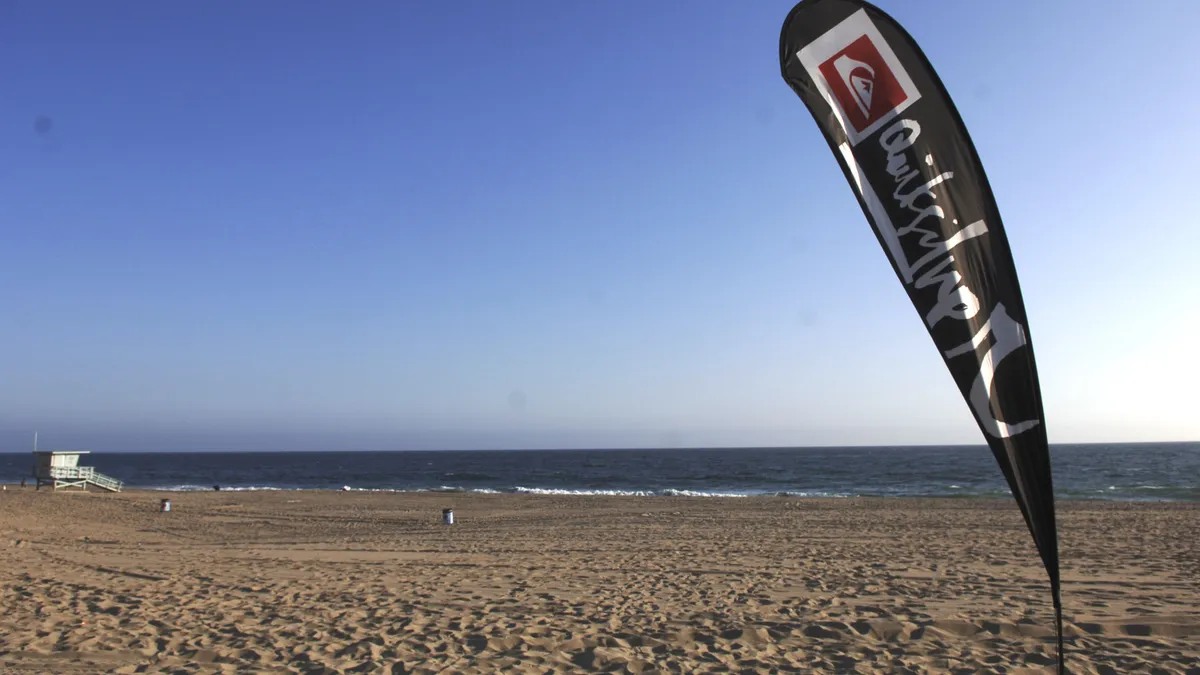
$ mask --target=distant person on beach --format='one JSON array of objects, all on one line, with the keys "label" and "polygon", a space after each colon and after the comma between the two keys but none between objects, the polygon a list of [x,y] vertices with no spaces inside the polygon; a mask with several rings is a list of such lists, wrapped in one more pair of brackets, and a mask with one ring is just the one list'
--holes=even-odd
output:
[{"label": "distant person on beach", "polygon": [[220,485],[218,484],[219,485],[214,485],[213,488],[214,491],[220,491]]}]

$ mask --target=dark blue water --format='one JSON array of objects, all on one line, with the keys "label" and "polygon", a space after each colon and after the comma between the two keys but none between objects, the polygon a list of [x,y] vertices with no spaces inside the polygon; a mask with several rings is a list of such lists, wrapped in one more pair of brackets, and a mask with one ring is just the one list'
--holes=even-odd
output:
[{"label": "dark blue water", "polygon": [[[669,495],[900,496],[982,497],[1010,495],[1000,470],[986,446],[943,447],[551,451],[404,452],[92,453],[81,462],[122,480],[130,487],[176,490],[221,489],[343,489],[366,490]],[[1200,443],[1059,445],[1051,448],[1055,486],[1059,499],[1200,501]],[[0,482],[13,483],[30,474],[31,454],[0,454]]]}]

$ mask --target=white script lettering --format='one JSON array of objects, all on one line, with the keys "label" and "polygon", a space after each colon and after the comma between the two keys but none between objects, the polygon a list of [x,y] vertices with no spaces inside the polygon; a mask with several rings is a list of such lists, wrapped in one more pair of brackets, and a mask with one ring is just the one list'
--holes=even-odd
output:
[{"label": "white script lettering", "polygon": [[1027,344],[1026,334],[1023,326],[1008,316],[1003,304],[997,304],[991,313],[988,320],[968,342],[945,352],[946,359],[973,353],[991,335],[995,339],[980,361],[980,369],[969,394],[969,401],[985,431],[997,438],[1007,438],[1024,432],[1038,425],[1040,420],[1028,420],[1013,425],[999,420],[992,413],[991,398],[991,388],[996,369],[1005,357],[1017,349]]}]

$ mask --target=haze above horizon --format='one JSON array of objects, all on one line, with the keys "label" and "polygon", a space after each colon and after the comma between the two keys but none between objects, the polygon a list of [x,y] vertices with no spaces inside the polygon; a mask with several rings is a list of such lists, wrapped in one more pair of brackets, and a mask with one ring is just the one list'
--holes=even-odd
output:
[{"label": "haze above horizon", "polygon": [[[96,4],[9,3],[0,8],[0,79],[7,85],[0,134],[0,451],[28,449],[36,428],[47,446],[93,449],[415,449],[982,444],[983,440],[810,115],[778,74],[778,32],[793,2],[648,4],[627,1],[601,4],[531,2],[518,14],[497,5],[363,3],[354,12],[326,3],[177,5],[137,1],[124,13]],[[1190,159],[1200,155],[1200,93],[1179,83],[1200,80],[1200,48],[1190,36],[1200,5],[1180,0],[1145,5],[1068,2],[952,3],[878,2],[915,36],[954,98],[981,156],[1004,218],[1030,319],[1051,443],[1200,440],[1192,382],[1200,381],[1200,362],[1189,356],[1200,322]]]}]

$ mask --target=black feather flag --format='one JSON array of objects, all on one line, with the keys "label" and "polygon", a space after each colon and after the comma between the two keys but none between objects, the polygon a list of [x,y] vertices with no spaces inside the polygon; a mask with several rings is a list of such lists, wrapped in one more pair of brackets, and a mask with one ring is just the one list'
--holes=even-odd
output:
[{"label": "black feather flag", "polygon": [[862,0],[802,0],[788,15],[781,33],[780,59],[783,78],[809,109],[837,159],[879,241],[979,425],[1019,505],[1049,576],[1056,619],[1059,673],[1064,671],[1057,529],[1049,452],[1039,384],[1022,294],[998,208],[973,143],[942,82],[913,38],[887,14]]}]

